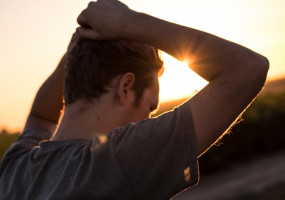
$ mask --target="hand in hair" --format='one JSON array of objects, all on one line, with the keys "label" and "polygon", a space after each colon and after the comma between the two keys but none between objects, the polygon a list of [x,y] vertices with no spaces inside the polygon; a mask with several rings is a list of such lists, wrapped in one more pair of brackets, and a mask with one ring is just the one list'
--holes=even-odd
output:
[{"label": "hand in hair", "polygon": [[126,27],[126,25],[131,18],[133,11],[129,9],[126,5],[116,0],[99,0],[96,2],[90,2],[87,9],[83,10],[79,16],[77,20],[81,27],[77,28],[77,32],[82,36],[90,39],[99,40],[107,40],[121,38],[123,37],[123,33]]}]

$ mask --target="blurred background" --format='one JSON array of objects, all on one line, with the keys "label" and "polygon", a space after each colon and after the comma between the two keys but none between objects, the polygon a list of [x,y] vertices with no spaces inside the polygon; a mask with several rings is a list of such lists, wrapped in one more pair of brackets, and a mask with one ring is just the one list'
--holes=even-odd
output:
[{"label": "blurred background", "polygon": [[[173,22],[208,32],[240,44],[266,56],[269,60],[271,65],[267,82],[264,89],[249,109],[244,114],[241,121],[222,140],[199,159],[201,180],[199,185],[179,195],[176,199],[231,199],[285,199],[285,151],[284,147],[285,137],[285,61],[284,57],[285,43],[285,27],[284,23],[285,15],[284,9],[285,1],[281,0],[213,0],[202,0],[198,1],[180,0],[173,1],[167,0],[148,0],[140,1],[122,0],[131,8]],[[32,0],[23,1],[17,0],[12,1],[0,0],[0,24],[1,28],[0,51],[0,160],[10,144],[17,138],[23,127],[34,97],[41,84],[55,68],[60,58],[64,54],[72,34],[77,26],[76,19],[79,14],[88,4],[87,0],[40,1]],[[160,95],[161,105],[157,114],[170,110],[184,101],[208,83],[199,77],[184,64],[163,53],[166,70],[160,81]]]}]

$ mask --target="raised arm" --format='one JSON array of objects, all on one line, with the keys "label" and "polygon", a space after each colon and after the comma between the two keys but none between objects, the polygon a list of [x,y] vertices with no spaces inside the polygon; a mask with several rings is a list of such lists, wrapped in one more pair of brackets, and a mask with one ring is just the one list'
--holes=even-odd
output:
[{"label": "raised arm", "polygon": [[73,47],[78,36],[74,34],[68,47],[67,53],[63,55],[63,56],[55,70],[42,85],[38,91],[32,106],[30,113],[26,122],[24,130],[25,130],[31,127],[41,127],[53,133],[57,126],[61,113],[63,106],[63,92],[64,72],[64,68],[67,57],[67,54]]},{"label": "raised arm", "polygon": [[86,37],[93,39],[105,39],[126,38],[138,40],[149,44],[162,50],[180,60],[188,61],[189,67],[202,77],[210,82],[208,85],[191,99],[188,102],[192,112],[197,141],[197,149],[199,156],[216,141],[235,121],[256,96],[263,86],[266,79],[269,64],[266,58],[246,48],[234,43],[204,32],[161,20],[148,15],[130,10],[128,7],[116,0],[99,0],[95,3],[91,2],[86,10],[82,12],[78,19],[78,23],[82,26],[77,29],[80,35]]}]

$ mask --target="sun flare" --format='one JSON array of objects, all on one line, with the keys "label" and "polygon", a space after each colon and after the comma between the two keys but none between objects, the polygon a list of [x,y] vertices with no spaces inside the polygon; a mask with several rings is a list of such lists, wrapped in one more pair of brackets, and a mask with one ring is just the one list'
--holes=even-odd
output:
[{"label": "sun flare", "polygon": [[188,67],[188,63],[186,62],[181,62],[177,60],[169,55],[165,53],[162,54],[163,58],[165,67],[164,73],[160,79],[160,100],[163,102],[170,100],[177,99],[192,95],[192,94],[201,89],[205,86],[208,82],[203,79],[195,73]]}]

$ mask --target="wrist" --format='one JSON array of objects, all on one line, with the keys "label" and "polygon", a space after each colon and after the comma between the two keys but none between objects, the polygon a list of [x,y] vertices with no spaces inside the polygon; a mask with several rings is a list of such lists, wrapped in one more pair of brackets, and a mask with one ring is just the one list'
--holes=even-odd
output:
[{"label": "wrist", "polygon": [[141,24],[141,20],[143,17],[144,13],[137,12],[132,10],[131,9],[129,15],[128,13],[128,18],[125,20],[124,21],[126,22],[123,28],[122,35],[121,37],[124,38],[129,39],[140,40],[139,36],[141,31],[139,30],[142,28],[140,22]]}]

